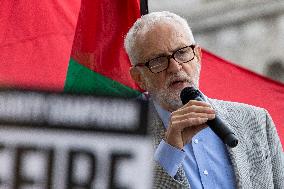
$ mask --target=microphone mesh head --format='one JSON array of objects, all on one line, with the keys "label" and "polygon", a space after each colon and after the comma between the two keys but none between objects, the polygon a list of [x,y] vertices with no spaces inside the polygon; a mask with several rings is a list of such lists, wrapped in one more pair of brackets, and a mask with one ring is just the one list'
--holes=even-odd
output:
[{"label": "microphone mesh head", "polygon": [[184,88],[181,92],[180,97],[183,104],[185,104],[189,102],[189,101],[198,98],[196,97],[201,97],[201,93],[198,91],[200,90],[198,90],[193,87],[188,87]]}]

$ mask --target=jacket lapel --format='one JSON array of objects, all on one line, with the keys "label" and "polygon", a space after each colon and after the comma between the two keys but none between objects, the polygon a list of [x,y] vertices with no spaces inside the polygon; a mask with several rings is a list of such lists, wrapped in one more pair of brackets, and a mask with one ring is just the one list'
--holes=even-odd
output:
[{"label": "jacket lapel", "polygon": [[226,106],[220,106],[218,101],[217,101],[213,99],[208,99],[208,100],[216,112],[216,113],[226,126],[228,126],[235,134],[238,139],[238,143],[239,142],[237,146],[233,148],[231,148],[227,146],[227,150],[229,154],[233,167],[237,184],[237,188],[248,188],[248,189],[252,188],[251,183],[249,169],[249,163],[247,162],[248,158],[246,153],[248,149],[246,143],[243,141],[247,140],[243,137],[246,136],[241,132],[240,125],[227,114],[228,110]]},{"label": "jacket lapel", "polygon": [[[152,135],[154,150],[156,150],[161,141],[161,140],[165,138],[165,130],[162,122],[152,102],[151,101],[149,106],[150,112],[149,118],[150,122],[150,132]],[[183,168],[181,167],[179,168],[177,173],[174,179],[167,174],[161,167],[155,169],[155,175],[158,177],[168,177],[166,178],[161,178],[163,179],[158,178],[157,180],[167,180],[167,186],[164,188],[168,188],[172,186],[176,188],[189,189],[190,189],[188,180],[187,179]],[[159,187],[163,186],[164,183],[158,183]]]}]

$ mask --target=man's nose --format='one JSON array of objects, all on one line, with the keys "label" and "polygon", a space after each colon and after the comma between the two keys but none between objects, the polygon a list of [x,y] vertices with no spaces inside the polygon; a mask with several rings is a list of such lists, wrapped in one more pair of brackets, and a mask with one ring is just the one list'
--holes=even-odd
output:
[{"label": "man's nose", "polygon": [[170,73],[176,73],[180,71],[181,71],[182,67],[182,65],[173,58],[170,58],[169,61],[169,65],[167,71]]}]

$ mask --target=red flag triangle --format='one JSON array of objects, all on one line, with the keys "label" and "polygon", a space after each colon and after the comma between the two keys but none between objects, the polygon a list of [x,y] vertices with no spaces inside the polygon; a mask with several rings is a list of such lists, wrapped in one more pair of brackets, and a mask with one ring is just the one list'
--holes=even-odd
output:
[{"label": "red flag triangle", "polygon": [[241,102],[257,106],[262,107],[268,110],[272,117],[276,125],[278,133],[283,145],[284,141],[284,118],[283,114],[284,110],[284,84],[277,82],[259,75],[248,70],[233,64],[207,51],[203,50],[202,65],[201,71],[200,86],[201,90],[209,97],[226,100]]}]

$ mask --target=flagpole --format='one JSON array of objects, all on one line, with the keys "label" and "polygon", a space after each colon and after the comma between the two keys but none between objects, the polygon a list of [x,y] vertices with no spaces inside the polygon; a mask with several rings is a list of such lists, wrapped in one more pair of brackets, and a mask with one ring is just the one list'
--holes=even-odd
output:
[{"label": "flagpole", "polygon": [[145,15],[149,13],[148,8],[148,0],[140,0],[140,12],[141,16]]}]

